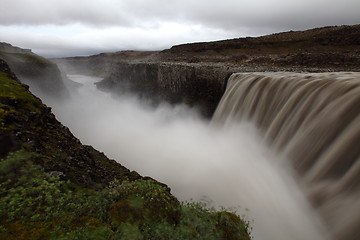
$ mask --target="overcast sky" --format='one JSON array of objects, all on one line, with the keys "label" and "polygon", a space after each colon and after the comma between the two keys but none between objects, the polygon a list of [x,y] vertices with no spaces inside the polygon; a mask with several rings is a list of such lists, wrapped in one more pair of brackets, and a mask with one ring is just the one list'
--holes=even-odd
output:
[{"label": "overcast sky", "polygon": [[23,48],[31,48],[37,54],[48,57],[63,56],[86,55],[102,52],[133,49],[138,50],[159,50],[168,48],[173,45],[190,42],[209,41],[250,36],[256,36],[290,30],[303,30],[316,27],[335,25],[351,25],[360,23],[360,0],[215,0],[67,0],[0,0],[0,42],[7,42]]}]

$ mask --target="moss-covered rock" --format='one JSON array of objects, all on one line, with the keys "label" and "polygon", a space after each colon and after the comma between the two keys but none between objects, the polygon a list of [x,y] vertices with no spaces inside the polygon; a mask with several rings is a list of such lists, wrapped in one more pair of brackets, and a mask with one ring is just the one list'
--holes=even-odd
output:
[{"label": "moss-covered rock", "polygon": [[149,99],[155,103],[165,101],[174,104],[184,103],[192,107],[197,107],[204,116],[211,117],[225,89],[227,79],[231,74],[233,70],[217,66],[205,66],[188,64],[149,62],[138,63],[130,62],[118,62],[112,64],[111,73],[107,78],[96,84],[98,88],[118,94],[124,92],[133,92],[144,98]]},{"label": "moss-covered rock", "polygon": [[56,98],[69,97],[69,93],[63,81],[63,79],[57,65],[46,59],[31,52],[31,50],[23,49],[16,47],[9,45],[11,44],[0,43],[0,59],[4,60],[8,63],[11,68],[19,78],[22,83],[26,83],[31,87],[32,91],[39,95],[43,97],[49,97]]},{"label": "moss-covered rock", "polygon": [[130,171],[113,160],[109,160],[105,155],[97,151],[90,146],[84,146],[71,133],[69,129],[56,120],[55,116],[51,113],[51,109],[42,104],[41,100],[30,93],[27,86],[20,83],[9,69],[4,61],[0,61],[0,132],[1,156],[6,155],[8,151],[23,148],[38,154],[36,163],[44,167],[46,171],[50,172],[55,171],[63,173],[63,177],[83,186],[93,188],[106,185],[115,178],[133,180],[140,178],[139,174]]},{"label": "moss-covered rock", "polygon": [[6,226],[0,234],[0,239],[7,240],[29,240],[48,239],[49,233],[49,229],[50,229],[55,225],[51,222],[30,222],[24,223],[18,222],[14,222],[7,225]]},{"label": "moss-covered rock", "polygon": [[248,229],[238,218],[231,216],[229,221],[214,211],[195,204],[181,204],[170,192],[170,188],[148,177],[142,177],[138,174],[127,169],[89,146],[84,146],[73,136],[69,130],[58,122],[49,108],[42,104],[41,100],[30,93],[27,86],[20,83],[4,61],[0,60],[0,206],[0,239],[8,240],[13,239],[54,239],[58,240],[87,239],[197,239],[248,239]]},{"label": "moss-covered rock", "polygon": [[142,223],[145,219],[155,221],[160,221],[164,219],[170,223],[174,224],[179,222],[180,214],[180,202],[170,193],[170,189],[165,185],[148,178],[149,179],[142,179],[131,182],[126,182],[117,187],[117,190],[120,196],[120,200],[112,204],[109,214],[110,219],[116,224],[120,224],[126,222],[135,222]]},{"label": "moss-covered rock", "polygon": [[217,224],[217,228],[222,232],[223,238],[223,239],[230,240],[236,240],[238,239],[249,240],[251,239],[249,235],[249,229],[250,227],[248,222],[243,222],[245,221],[241,220],[239,216],[233,213],[226,211],[216,212]]}]

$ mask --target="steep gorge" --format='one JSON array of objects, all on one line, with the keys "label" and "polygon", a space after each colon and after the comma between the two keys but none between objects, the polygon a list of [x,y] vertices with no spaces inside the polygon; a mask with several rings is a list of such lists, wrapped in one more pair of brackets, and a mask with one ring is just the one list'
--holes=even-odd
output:
[{"label": "steep gorge", "polygon": [[[281,71],[303,72],[308,71],[325,72],[343,70],[359,71],[359,57],[358,26],[340,28],[328,28],[299,33],[295,39],[288,41],[289,33],[253,39],[239,39],[217,42],[209,44],[205,43],[177,46],[165,51],[146,54],[130,52],[75,59],[57,60],[58,63],[71,64],[73,72],[106,77],[97,87],[119,95],[128,91],[136,93],[142,97],[156,103],[164,100],[173,103],[185,103],[191,106],[198,106],[206,117],[211,118],[227,85],[227,91],[214,117],[215,122],[238,121],[253,121],[264,135],[267,143],[279,152],[279,161],[288,159],[297,175],[297,181],[307,195],[317,211],[322,215],[336,239],[356,239],[359,220],[358,211],[358,175],[359,139],[358,122],[359,104],[357,74],[308,74],[286,73]],[[280,71],[276,73],[241,73],[232,75],[228,83],[228,77],[234,72],[255,72],[258,71]]]},{"label": "steep gorge", "polygon": [[86,57],[76,57],[53,60],[68,73],[100,76],[105,78],[98,86],[102,89],[118,94],[125,88],[154,101],[160,101],[164,100],[173,103],[185,103],[191,106],[198,106],[206,117],[211,117],[225,89],[227,79],[232,73],[241,72],[274,72],[278,71],[305,72],[360,71],[360,25],[349,26],[327,27],[296,32],[292,31],[254,38],[250,37],[204,43],[196,43],[179,45],[163,51],[126,51],[111,53],[103,53],[98,55]]},{"label": "steep gorge", "polygon": [[[90,146],[82,144],[69,130],[56,119],[50,108],[43,104],[41,100],[31,93],[28,86],[22,83],[4,60],[0,59],[0,232],[0,239],[27,239],[81,239],[85,238],[108,239],[132,239],[134,235],[145,239],[197,239],[201,236],[207,239],[233,239],[246,240],[250,239],[250,226],[234,213],[222,210],[217,212],[201,203],[181,203],[171,194],[168,186],[149,177],[142,177],[137,172],[129,170]],[[37,76],[45,76],[44,81],[48,80],[50,84],[45,87],[55,88],[51,81],[60,81],[58,71],[53,71],[54,77],[41,65],[36,67],[32,64],[33,56],[29,56],[31,61],[23,64],[26,76],[35,70]],[[34,56],[40,61],[45,61],[45,65],[55,65],[40,57]],[[29,53],[20,53],[22,58],[27,58]],[[55,101],[60,103],[59,96],[55,94]],[[44,88],[45,95],[50,89]],[[100,131],[103,126],[96,125]],[[123,162],[121,155],[118,162]]]}]

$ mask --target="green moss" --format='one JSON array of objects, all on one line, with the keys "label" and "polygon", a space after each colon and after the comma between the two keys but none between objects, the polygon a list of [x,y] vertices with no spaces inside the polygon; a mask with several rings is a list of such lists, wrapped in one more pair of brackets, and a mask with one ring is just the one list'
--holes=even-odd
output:
[{"label": "green moss", "polygon": [[239,239],[250,240],[250,232],[251,228],[249,222],[241,220],[239,216],[234,213],[226,211],[216,212],[217,222],[216,227],[221,231],[224,239],[233,240]]},{"label": "green moss", "polygon": [[14,153],[9,154],[8,157],[0,161],[0,171],[1,175],[0,180],[0,221],[9,223],[16,221],[24,222],[31,221],[36,221],[51,220],[63,215],[67,209],[66,204],[72,201],[72,195],[65,182],[59,181],[56,177],[52,177],[44,172],[42,168],[32,163],[32,159],[35,155],[25,151],[19,151]]},{"label": "green moss", "polygon": [[155,220],[165,219],[171,223],[175,223],[179,221],[180,209],[180,203],[174,196],[170,194],[170,189],[163,185],[151,179],[141,179],[133,182],[124,182],[115,188],[119,192],[120,200],[112,205],[109,215],[112,220],[118,223],[122,223],[130,220],[135,222],[144,220],[145,219],[151,219]]},{"label": "green moss", "polygon": [[[133,180],[141,177],[137,173],[131,172],[114,161],[110,161],[107,157],[90,147],[83,146],[70,132],[67,128],[63,127],[55,118],[50,109],[41,103],[41,101],[34,96],[27,90],[26,86],[16,81],[11,73],[5,73],[0,71],[0,133],[11,137],[16,145],[39,154],[35,162],[50,171],[55,170],[64,172],[69,180],[75,183],[92,188],[100,188],[104,187],[115,178],[128,179]],[[88,174],[78,174],[79,172],[86,170]]]},{"label": "green moss", "polygon": [[54,223],[48,222],[28,222],[26,223],[14,222],[7,225],[5,230],[7,231],[0,232],[0,239],[5,240],[30,240],[47,239],[49,234],[49,230],[54,226]]},{"label": "green moss", "polygon": [[[125,199],[120,201],[113,203],[109,212],[109,219],[111,220],[112,224],[113,225],[118,227],[122,224],[128,222],[136,223],[140,222],[144,220],[143,208],[143,204],[141,201],[137,202],[138,200],[139,199],[131,199],[129,200]],[[138,203],[134,204],[136,202]]]},{"label": "green moss", "polygon": [[1,55],[5,58],[10,58],[15,61],[17,62],[28,63],[48,64],[52,64],[50,61],[40,56],[34,54],[24,53],[18,53],[0,50],[0,57]]},{"label": "green moss", "polygon": [[35,63],[48,64],[52,64],[52,62],[40,56],[31,54],[23,54],[25,60],[29,62]]},{"label": "green moss", "polygon": [[46,238],[55,239],[183,239],[210,239],[249,240],[249,226],[233,213],[223,211],[219,212],[212,208],[208,208],[205,203],[179,203],[176,198],[171,195],[167,187],[151,179],[143,179],[132,182],[116,180],[103,190],[97,191],[80,187],[69,182],[63,181],[46,173],[43,168],[32,162],[39,156],[23,150],[9,154],[5,159],[0,160],[0,226],[0,239],[42,239]]},{"label": "green moss", "polygon": [[152,222],[147,222],[140,228],[144,237],[143,239],[151,239],[164,240],[171,239],[216,240],[220,239],[225,240],[250,240],[250,230],[239,217],[233,213],[229,212],[218,212],[213,208],[207,206],[207,203],[203,202],[187,202],[181,204],[181,214],[179,223],[174,225],[164,221]]},{"label": "green moss", "polygon": [[15,111],[10,109],[10,108],[5,105],[0,103],[0,128],[5,127],[5,123],[4,122],[8,115],[15,113]]},{"label": "green moss", "polygon": [[52,240],[75,240],[73,239],[80,240],[106,240],[113,239],[112,237],[114,234],[112,230],[106,227],[101,227],[93,228],[88,226],[86,227],[81,227],[69,232],[63,233],[60,235],[53,234],[50,238]]},{"label": "green moss", "polygon": [[30,111],[39,111],[39,106],[41,106],[41,101],[30,93],[27,86],[13,79],[6,73],[0,71],[0,106],[2,110],[2,114],[3,116],[7,106],[7,108],[13,110],[24,108]]}]

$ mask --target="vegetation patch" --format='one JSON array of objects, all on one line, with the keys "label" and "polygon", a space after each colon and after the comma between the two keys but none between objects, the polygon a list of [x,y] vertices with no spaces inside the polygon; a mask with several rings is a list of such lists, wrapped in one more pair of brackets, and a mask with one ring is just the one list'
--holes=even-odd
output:
[{"label": "vegetation patch", "polygon": [[17,108],[20,103],[25,105],[21,107],[36,111],[38,107],[41,103],[39,99],[33,96],[28,90],[28,86],[15,81],[10,78],[9,74],[0,71],[0,104],[5,105],[13,109]]},{"label": "vegetation patch", "polygon": [[49,109],[27,90],[26,86],[20,83],[0,59],[0,239],[13,240],[54,239],[59,240],[88,239],[157,239],[249,239],[249,226],[234,214],[218,212],[201,203],[180,203],[170,192],[170,188],[150,178],[145,178],[127,169],[89,146],[84,146],[72,135],[68,129],[59,123]]},{"label": "vegetation patch", "polygon": [[171,195],[167,187],[151,179],[143,179],[132,182],[115,180],[107,187],[99,191],[82,188],[45,172],[43,168],[33,163],[36,154],[21,150],[10,154],[5,158],[0,160],[0,239],[7,239],[160,239],[249,239],[249,225],[241,220],[236,214],[228,212],[218,212],[212,208],[208,208],[205,203],[179,203],[176,198]]}]

